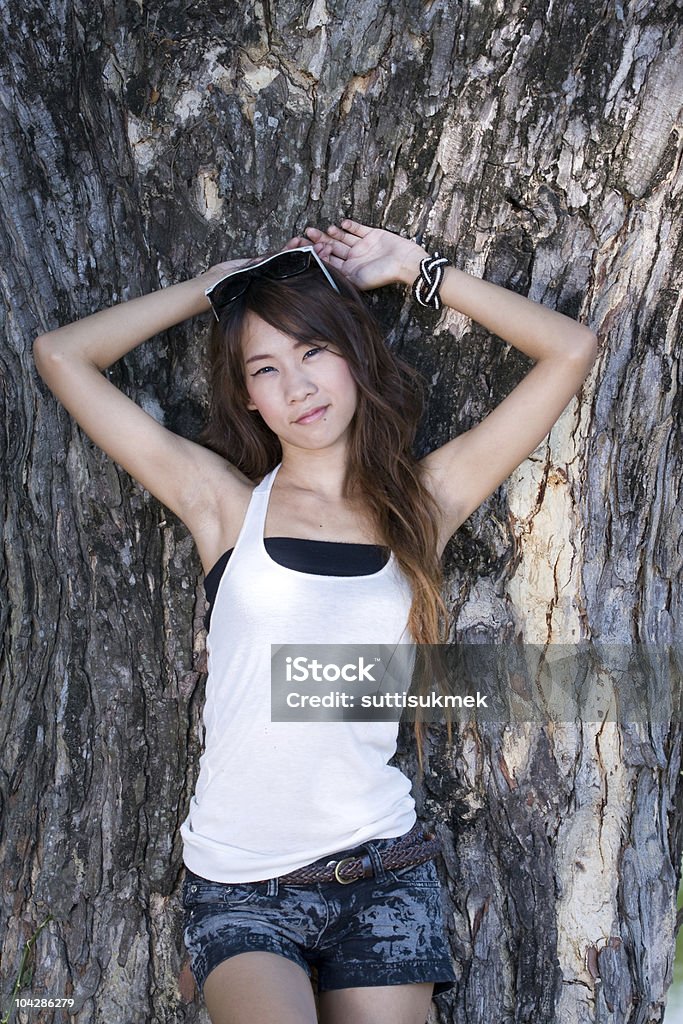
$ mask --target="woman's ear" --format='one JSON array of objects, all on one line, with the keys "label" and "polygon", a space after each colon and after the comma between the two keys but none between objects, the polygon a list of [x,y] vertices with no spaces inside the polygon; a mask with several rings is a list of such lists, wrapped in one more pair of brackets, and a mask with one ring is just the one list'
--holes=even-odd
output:
[{"label": "woman's ear", "polygon": [[247,401],[246,407],[248,411],[257,411],[257,407],[251,399]]}]

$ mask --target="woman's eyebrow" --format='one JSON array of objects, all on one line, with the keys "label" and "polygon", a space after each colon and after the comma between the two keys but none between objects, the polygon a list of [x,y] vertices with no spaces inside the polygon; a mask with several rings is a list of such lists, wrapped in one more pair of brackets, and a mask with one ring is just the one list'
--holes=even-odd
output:
[{"label": "woman's eyebrow", "polygon": [[[269,354],[257,354],[259,355],[254,355],[245,360],[245,366],[255,361],[263,359],[272,359],[277,358]],[[311,345],[311,342],[300,340],[296,340],[293,345],[295,349],[303,346],[307,346]]]}]

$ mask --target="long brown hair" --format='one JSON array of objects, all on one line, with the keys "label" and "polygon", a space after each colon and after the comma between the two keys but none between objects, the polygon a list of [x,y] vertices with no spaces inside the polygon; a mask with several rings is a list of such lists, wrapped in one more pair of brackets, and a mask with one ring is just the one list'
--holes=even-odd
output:
[{"label": "long brown hair", "polygon": [[[413,597],[407,626],[417,645],[436,645],[446,640],[447,612],[441,593],[442,573],[437,554],[437,510],[412,449],[422,408],[421,379],[414,369],[390,351],[362,295],[343,275],[329,268],[341,294],[335,293],[317,267],[283,281],[254,277],[245,292],[222,311],[220,321],[214,323],[210,341],[211,400],[208,420],[199,440],[226,458],[252,480],[261,480],[283,457],[280,442],[258,413],[248,410],[242,343],[249,312],[291,337],[313,345],[325,341],[334,345],[345,359],[358,388],[358,405],[350,427],[349,455],[344,490],[346,496],[361,496],[385,545],[390,548],[411,585]],[[419,766],[422,771],[422,728],[416,715],[415,729]],[[418,688],[426,689],[426,678]]]}]

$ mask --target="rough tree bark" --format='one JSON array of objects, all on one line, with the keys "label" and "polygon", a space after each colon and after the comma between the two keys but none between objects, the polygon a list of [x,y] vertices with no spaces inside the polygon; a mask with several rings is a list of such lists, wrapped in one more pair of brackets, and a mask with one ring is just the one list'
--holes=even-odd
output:
[{"label": "rough tree bark", "polygon": [[[31,342],[40,331],[198,272],[220,257],[252,254],[344,211],[366,221],[423,236],[465,268],[582,319],[600,335],[600,357],[582,391],[540,447],[459,531],[448,550],[447,567],[456,638],[553,644],[591,637],[606,642],[682,643],[681,565],[683,558],[680,311],[683,61],[681,0],[636,0],[628,5],[562,0],[251,3],[3,0],[0,4],[0,280],[4,339],[0,351],[4,424],[0,716],[1,1008],[8,1008],[25,943],[51,914],[36,940],[22,996],[74,996],[73,1012],[18,1010],[16,1021],[207,1021],[184,969],[178,894],[182,853],[178,833],[196,777],[204,665],[200,568],[186,529],[94,447],[45,390],[32,365]],[[437,728],[430,733],[428,771],[416,794],[423,812],[437,818],[445,841],[450,933],[460,981],[431,1018],[441,1022],[660,1022],[673,965],[676,882],[681,855],[681,731],[679,721],[649,727],[586,723],[477,725],[459,731],[451,749]],[[450,311],[436,320],[417,314],[397,288],[371,300],[397,348],[419,366],[431,384],[422,451],[469,427],[501,400],[531,365],[517,352]],[[208,320],[180,326],[143,346],[110,372],[116,383],[174,430],[195,436],[206,405],[202,353]],[[415,759],[403,730],[399,761],[412,771]]]}]

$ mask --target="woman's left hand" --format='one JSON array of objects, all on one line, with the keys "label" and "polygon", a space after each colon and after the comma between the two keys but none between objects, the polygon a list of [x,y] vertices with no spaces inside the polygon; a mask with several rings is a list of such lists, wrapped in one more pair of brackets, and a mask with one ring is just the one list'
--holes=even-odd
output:
[{"label": "woman's left hand", "polygon": [[313,227],[305,228],[306,239],[294,238],[287,243],[287,248],[313,243],[318,254],[324,262],[339,270],[360,290],[369,290],[394,282],[411,285],[419,273],[421,260],[427,255],[424,249],[413,242],[387,230],[365,226],[345,218],[339,226],[331,225],[326,232]]}]

